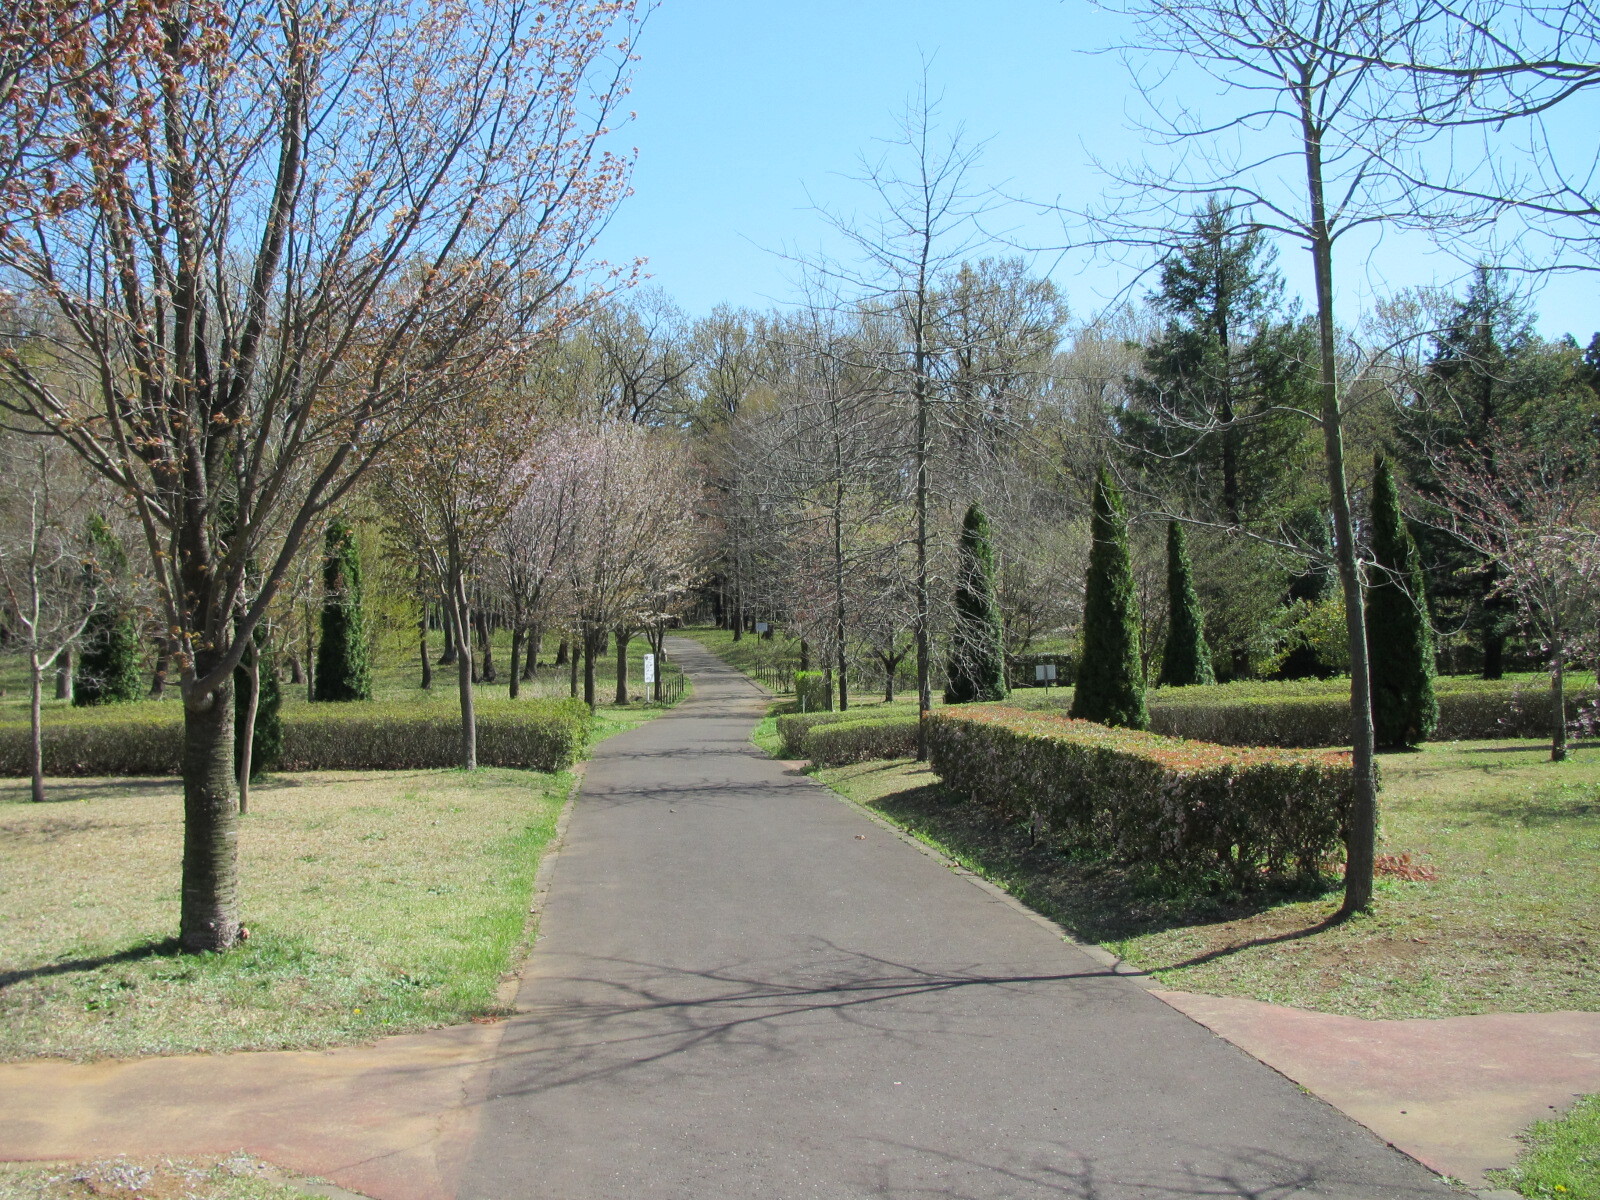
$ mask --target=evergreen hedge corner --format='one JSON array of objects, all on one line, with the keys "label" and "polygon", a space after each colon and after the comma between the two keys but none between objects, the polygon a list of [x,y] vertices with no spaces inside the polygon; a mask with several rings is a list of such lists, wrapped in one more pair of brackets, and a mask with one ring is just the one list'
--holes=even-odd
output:
[{"label": "evergreen hedge corner", "polygon": [[323,570],[324,598],[320,621],[320,639],[317,651],[313,699],[320,701],[351,701],[372,699],[371,667],[364,607],[361,571],[352,525],[340,518],[330,525],[326,534]]},{"label": "evergreen hedge corner", "polygon": [[994,561],[989,523],[976,503],[966,513],[958,547],[957,582],[954,598],[955,619],[951,640],[944,700],[948,703],[1003,700],[1007,695],[1003,627],[995,592]]},{"label": "evergreen hedge corner", "polygon": [[92,589],[103,593],[84,629],[74,679],[73,704],[77,706],[138,701],[144,696],[139,625],[125,594],[128,558],[106,521],[97,514],[90,517],[86,529],[87,551],[85,570]]},{"label": "evergreen hedge corner", "polygon": [[1187,552],[1185,532],[1181,522],[1169,521],[1167,538],[1168,630],[1158,683],[1162,686],[1187,686],[1215,683],[1215,677],[1203,630],[1203,618],[1193,581],[1193,573]]},{"label": "evergreen hedge corner", "polygon": [[1141,661],[1138,608],[1128,546],[1126,518],[1121,495],[1107,467],[1102,464],[1095,486],[1091,527],[1093,540],[1086,585],[1081,648],[1071,717],[1140,730],[1149,728]]},{"label": "evergreen hedge corner", "polygon": [[1416,746],[1429,739],[1438,725],[1439,711],[1434,689],[1435,661],[1419,554],[1401,512],[1393,471],[1385,455],[1375,456],[1372,504],[1372,544],[1374,563],[1365,599],[1375,744],[1382,749]]}]

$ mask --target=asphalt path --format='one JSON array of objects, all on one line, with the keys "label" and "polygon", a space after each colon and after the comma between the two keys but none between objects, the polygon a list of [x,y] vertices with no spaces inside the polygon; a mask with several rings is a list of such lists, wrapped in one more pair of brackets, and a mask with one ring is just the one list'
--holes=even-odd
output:
[{"label": "asphalt path", "polygon": [[695,682],[692,701],[597,748],[553,873],[539,938],[495,1066],[459,1200],[785,1200],[792,1198],[916,1197],[1169,1200],[1178,1197],[1416,1198],[1456,1195],[1407,1156],[1028,917],[748,742],[767,701],[753,685],[693,642],[677,638],[670,650]]}]

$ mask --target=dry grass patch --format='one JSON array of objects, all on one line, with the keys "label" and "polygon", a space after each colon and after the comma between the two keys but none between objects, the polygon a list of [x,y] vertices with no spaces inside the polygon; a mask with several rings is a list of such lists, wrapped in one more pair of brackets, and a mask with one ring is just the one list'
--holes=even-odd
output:
[{"label": "dry grass patch", "polygon": [[906,762],[865,764],[817,772],[834,789],[876,810],[998,883],[1084,940],[1099,943],[1155,974],[1165,986],[1366,1017],[1430,1017],[1500,1011],[1600,1010],[1600,753],[1590,746],[1560,765],[1546,762],[1543,741],[1449,743],[1383,759],[1382,850],[1438,875],[1434,882],[1381,878],[1374,915],[1333,925],[1338,893],[1241,897],[1172,882],[1144,870],[1067,857],[1032,841],[1026,829],[998,824],[942,787],[927,768]]},{"label": "dry grass patch", "polygon": [[0,1059],[62,1054],[72,1058],[324,1046],[494,1014],[496,987],[522,942],[534,874],[574,777],[483,768],[479,771],[333,772],[278,777],[254,788],[240,837],[241,905],[251,938],[226,955],[177,955],[174,950],[182,832],[180,787],[174,779],[53,781],[50,804],[28,804],[24,783],[0,782],[0,941]]},{"label": "dry grass patch", "polygon": [[127,1200],[308,1200],[314,1194],[295,1187],[288,1173],[241,1152],[221,1159],[118,1158],[71,1164],[0,1164],[0,1200],[90,1200],[94,1198],[123,1198]]}]

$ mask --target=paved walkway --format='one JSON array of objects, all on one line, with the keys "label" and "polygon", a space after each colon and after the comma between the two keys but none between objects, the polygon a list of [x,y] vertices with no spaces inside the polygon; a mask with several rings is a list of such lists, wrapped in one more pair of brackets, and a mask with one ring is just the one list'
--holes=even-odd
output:
[{"label": "paved walkway", "polygon": [[673,651],[695,679],[695,701],[599,747],[556,869],[539,944],[526,969],[518,1015],[506,1029],[459,1194],[463,1200],[691,1200],[935,1196],[980,1198],[1425,1197],[1449,1194],[1427,1171],[1336,1111],[1086,954],[751,747],[746,737],[764,702],[751,684],[696,645],[679,641]]},{"label": "paved walkway", "polygon": [[[695,700],[599,747],[562,851],[541,870],[541,888],[554,884],[513,1022],[444,1029],[328,1051],[189,1056],[81,1065],[49,1060],[0,1066],[0,1159],[81,1159],[114,1155],[223,1155],[237,1148],[380,1200],[865,1197],[1418,1197],[1448,1194],[1430,1175],[1316,1097],[1321,1096],[1439,1169],[1462,1177],[1512,1159],[1511,1133],[1583,1091],[1600,1091],[1600,1014],[1532,1014],[1371,1023],[1222,998],[1146,991],[1000,894],[979,887],[746,742],[765,702],[751,685],[690,642],[674,647],[698,682]],[[1178,1008],[1284,1073],[1279,1075],[1179,1013]]]}]

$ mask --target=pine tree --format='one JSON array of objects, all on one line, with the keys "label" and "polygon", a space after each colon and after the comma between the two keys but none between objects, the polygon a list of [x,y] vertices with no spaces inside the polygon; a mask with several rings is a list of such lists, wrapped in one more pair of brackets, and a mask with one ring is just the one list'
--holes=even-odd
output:
[{"label": "pine tree", "polygon": [[1184,529],[1179,521],[1170,521],[1168,528],[1167,546],[1168,564],[1168,628],[1159,681],[1162,686],[1184,686],[1213,683],[1215,678],[1203,630],[1203,621],[1187,551]]},{"label": "pine tree", "polygon": [[1381,748],[1413,747],[1428,739],[1437,725],[1438,710],[1434,692],[1434,656],[1418,551],[1400,510],[1398,494],[1388,459],[1380,453],[1376,456],[1372,506],[1374,568],[1366,599],[1375,745]]},{"label": "pine tree", "polygon": [[1126,521],[1121,495],[1107,467],[1101,466],[1095,489],[1091,530],[1093,538],[1086,587],[1081,652],[1071,716],[1140,730],[1149,727],[1141,665],[1138,610],[1128,547]]},{"label": "pine tree", "polygon": [[326,534],[324,562],[324,599],[320,624],[320,642],[317,652],[314,699],[321,701],[347,701],[372,699],[371,678],[360,565],[351,525],[341,518],[331,524]]},{"label": "pine tree", "polygon": [[[251,756],[251,773],[253,780],[277,768],[281,759],[283,743],[283,728],[281,714],[281,690],[277,672],[277,659],[263,626],[258,625],[253,636],[258,662],[259,691]],[[249,672],[242,666],[234,672],[234,693],[235,715],[234,732],[236,769],[242,758],[244,730],[249,700]]]},{"label": "pine tree", "polygon": [[958,552],[955,616],[948,667],[948,682],[944,694],[945,703],[1002,700],[1007,694],[1002,622],[995,592],[994,565],[989,523],[976,504],[970,506],[963,523]]},{"label": "pine tree", "polygon": [[127,559],[123,548],[104,519],[97,514],[90,517],[87,529],[89,561],[85,568],[93,591],[99,593],[97,608],[86,625],[74,683],[73,703],[78,706],[134,701],[142,698],[144,689],[140,661],[139,626],[126,596]]}]

